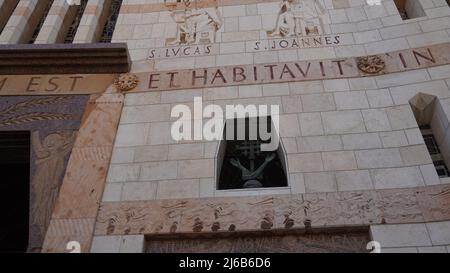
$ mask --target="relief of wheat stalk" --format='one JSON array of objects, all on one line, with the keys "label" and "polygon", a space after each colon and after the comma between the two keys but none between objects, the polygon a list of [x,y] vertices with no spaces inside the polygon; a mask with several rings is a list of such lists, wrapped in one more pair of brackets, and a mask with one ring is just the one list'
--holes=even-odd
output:
[{"label": "relief of wheat stalk", "polygon": [[40,112],[37,112],[33,113],[29,113],[10,118],[5,120],[1,120],[0,122],[0,126],[6,126],[17,125],[29,122],[38,121],[60,120],[68,120],[72,118],[72,115],[65,114],[51,113]]},{"label": "relief of wheat stalk", "polygon": [[41,98],[29,100],[15,104],[1,111],[0,112],[0,116],[2,116],[12,114],[17,112],[23,109],[36,106],[40,106],[49,104],[60,103],[70,99],[70,97],[68,96],[59,96],[57,97]]}]

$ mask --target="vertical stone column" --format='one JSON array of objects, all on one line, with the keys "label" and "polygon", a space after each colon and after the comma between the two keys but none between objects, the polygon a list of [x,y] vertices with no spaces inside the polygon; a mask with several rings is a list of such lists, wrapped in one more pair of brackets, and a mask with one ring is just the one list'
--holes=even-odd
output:
[{"label": "vertical stone column", "polygon": [[17,4],[18,4],[19,0],[0,0],[0,34],[7,23],[13,11]]},{"label": "vertical stone column", "polygon": [[74,241],[80,244],[82,253],[90,251],[96,217],[102,197],[116,133],[123,105],[124,96],[120,94],[104,94],[99,97],[94,94],[88,103],[76,141],[70,158],[62,185],[45,239],[42,252],[69,252],[66,247],[69,242]]},{"label": "vertical stone column", "polygon": [[23,42],[24,37],[29,36],[29,33],[33,31],[30,27],[30,20],[32,16],[35,9],[37,8],[39,0],[20,0],[20,1],[9,20],[0,36],[0,44],[15,44]]},{"label": "vertical stone column", "polygon": [[89,43],[96,42],[99,38],[103,29],[111,2],[112,1],[106,0],[89,0],[84,13],[76,34],[73,43]]},{"label": "vertical stone column", "polygon": [[68,13],[70,6],[68,0],[55,0],[43,25],[35,42],[35,44],[45,44],[56,43],[58,36],[64,28],[64,20]]}]

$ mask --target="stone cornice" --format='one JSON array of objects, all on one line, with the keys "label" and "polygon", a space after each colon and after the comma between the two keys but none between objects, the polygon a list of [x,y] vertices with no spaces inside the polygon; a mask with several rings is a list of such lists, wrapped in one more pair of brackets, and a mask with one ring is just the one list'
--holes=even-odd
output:
[{"label": "stone cornice", "polygon": [[28,45],[0,45],[0,75],[19,75],[42,74],[76,74],[80,73],[85,74],[120,73],[128,72],[131,67],[131,63],[126,43],[115,43],[111,44],[103,43],[97,43],[93,44],[54,44],[42,45],[38,44]]}]

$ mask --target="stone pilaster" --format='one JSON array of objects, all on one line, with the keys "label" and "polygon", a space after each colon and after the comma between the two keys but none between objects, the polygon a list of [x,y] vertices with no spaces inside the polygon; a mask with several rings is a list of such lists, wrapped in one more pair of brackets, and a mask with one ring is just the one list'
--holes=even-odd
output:
[{"label": "stone pilaster", "polygon": [[73,43],[89,43],[96,42],[99,38],[103,29],[108,10],[110,6],[111,1],[101,0],[89,0],[82,19],[79,26]]},{"label": "stone pilaster", "polygon": [[0,44],[10,44],[27,43],[29,38],[32,36],[35,27],[38,23],[40,19],[39,15],[45,6],[46,2],[37,0],[20,0],[20,1],[9,20],[0,36]]},{"label": "stone pilaster", "polygon": [[35,44],[45,44],[56,43],[61,31],[67,28],[64,23],[69,24],[72,22],[64,22],[65,18],[68,14],[69,10],[71,6],[69,5],[68,1],[64,0],[55,0],[43,25],[35,42]]},{"label": "stone pilaster", "polygon": [[93,235],[95,221],[103,192],[110,160],[117,127],[120,117],[124,97],[120,94],[106,94],[99,96],[94,94],[88,104],[67,168],[63,182],[46,236],[42,252],[67,252],[68,243],[74,241],[80,244],[81,252],[89,252]]},{"label": "stone pilaster", "polygon": [[13,11],[17,4],[18,4],[19,0],[0,0],[0,34],[7,23]]}]

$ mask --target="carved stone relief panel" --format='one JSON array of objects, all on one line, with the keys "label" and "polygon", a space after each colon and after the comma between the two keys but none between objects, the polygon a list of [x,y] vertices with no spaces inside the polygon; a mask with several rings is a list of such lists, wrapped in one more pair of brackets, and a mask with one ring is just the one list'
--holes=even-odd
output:
[{"label": "carved stone relief panel", "polygon": [[139,234],[189,234],[219,232],[231,232],[306,229],[315,230],[319,228],[350,226],[366,226],[374,224],[395,224],[431,221],[444,221],[450,219],[450,185],[440,185],[418,188],[328,193],[318,193],[253,197],[190,199],[151,201],[102,203],[96,225],[95,234],[99,236],[106,235]]},{"label": "carved stone relief panel", "polygon": [[291,233],[289,234],[273,234],[269,232],[262,232],[251,234],[241,234],[238,236],[220,236],[201,238],[190,238],[168,239],[148,238],[146,252],[151,253],[367,253],[366,246],[370,239],[369,235],[367,231],[348,231],[346,232],[326,232],[306,234]]},{"label": "carved stone relief panel", "polygon": [[23,96],[19,97],[11,96],[9,97],[0,97],[0,131],[31,131],[30,202],[29,251],[40,251],[53,209],[65,171],[66,165],[70,155],[87,101],[88,96]]},{"label": "carved stone relief panel", "polygon": [[76,137],[76,131],[68,131],[59,131],[51,133],[41,139],[38,131],[33,131],[31,135],[32,139],[32,151],[34,155],[34,171],[31,178],[31,192],[33,197],[30,206],[30,222],[31,226],[39,235],[41,240],[45,234],[46,227],[48,226],[52,213],[54,204],[58,196],[59,191],[64,174],[67,161]]},{"label": "carved stone relief panel", "polygon": [[221,28],[223,21],[217,5],[214,7],[208,7],[198,8],[195,4],[190,1],[184,1],[185,9],[183,10],[177,10],[175,9],[171,11],[171,16],[177,25],[176,38],[171,38],[166,41],[167,46],[192,45],[216,43],[216,33]]},{"label": "carved stone relief panel", "polygon": [[324,22],[323,17],[325,14],[325,10],[320,1],[312,0],[283,0],[280,4],[280,9],[276,21],[275,28],[267,32],[268,36],[280,38],[286,37],[305,36],[316,36],[324,34]]}]

